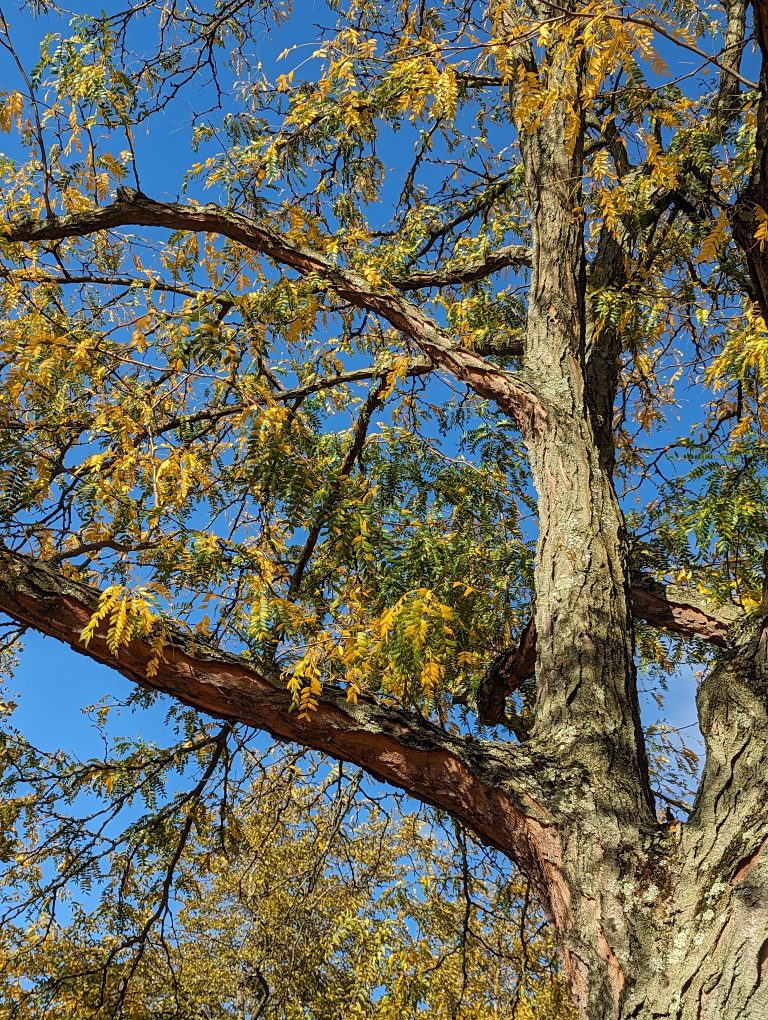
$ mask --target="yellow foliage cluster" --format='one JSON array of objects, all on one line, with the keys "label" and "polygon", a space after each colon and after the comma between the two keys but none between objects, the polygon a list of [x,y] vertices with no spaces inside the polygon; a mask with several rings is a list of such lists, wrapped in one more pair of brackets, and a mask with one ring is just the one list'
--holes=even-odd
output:
[{"label": "yellow foliage cluster", "polygon": [[146,588],[127,590],[124,585],[109,585],[102,593],[96,610],[80,634],[80,638],[87,649],[94,636],[98,633],[100,624],[106,622],[106,633],[104,637],[108,648],[115,658],[119,658],[120,649],[129,645],[134,638],[151,638],[150,645],[152,652],[146,666],[146,677],[151,678],[157,675],[165,641],[164,627],[154,610],[157,596]]}]

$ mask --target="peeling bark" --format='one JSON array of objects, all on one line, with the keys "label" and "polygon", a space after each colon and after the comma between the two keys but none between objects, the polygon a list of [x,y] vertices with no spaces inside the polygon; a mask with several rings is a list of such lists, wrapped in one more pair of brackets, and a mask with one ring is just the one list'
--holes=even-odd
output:
[{"label": "peeling bark", "polygon": [[648,889],[649,924],[641,965],[642,980],[636,980],[619,1014],[623,1018],[658,1017],[673,1020],[760,1020],[768,1014],[768,983],[764,969],[768,936],[768,802],[766,784],[768,773],[768,670],[765,663],[768,637],[762,626],[737,633],[734,648],[723,655],[702,684],[698,697],[701,723],[707,749],[706,765],[692,816],[685,825],[677,823],[665,833],[670,856],[664,885]]}]

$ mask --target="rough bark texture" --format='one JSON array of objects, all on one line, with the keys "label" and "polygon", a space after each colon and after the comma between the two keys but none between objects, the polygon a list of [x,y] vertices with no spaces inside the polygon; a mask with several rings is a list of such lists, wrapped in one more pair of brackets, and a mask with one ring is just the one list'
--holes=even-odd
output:
[{"label": "rough bark texture", "polygon": [[757,1020],[768,1014],[768,841],[765,778],[768,765],[768,670],[766,666],[766,633],[763,625],[747,629],[704,681],[699,694],[700,719],[707,746],[707,763],[693,814],[686,825],[672,824],[657,838],[663,853],[645,878],[644,888],[635,890],[632,925],[640,935],[639,953],[634,963],[634,980],[627,984],[618,1015],[624,1018],[674,1018],[680,1020],[719,1018]]},{"label": "rough bark texture", "polygon": [[[579,77],[573,72],[574,52],[565,46],[549,61],[548,81],[563,97],[542,118],[539,126],[521,137],[531,218],[533,255],[524,368],[545,406],[550,427],[529,438],[530,464],[538,494],[539,532],[535,568],[537,652],[537,699],[532,743],[557,748],[558,758],[584,775],[583,788],[571,789],[561,803],[560,837],[570,901],[569,918],[559,924],[563,956],[575,1000],[585,1016],[609,1016],[618,1010],[626,974],[631,973],[637,938],[622,902],[621,887],[637,867],[636,850],[652,835],[655,821],[639,722],[633,660],[633,638],[623,522],[606,465],[595,436],[586,383],[585,253],[580,205],[583,126],[573,124]],[[621,850],[635,848],[628,861]]]},{"label": "rough bark texture", "polygon": [[[712,605],[692,592],[660,584],[637,573],[633,577],[630,591],[633,616],[662,629],[710,643],[718,647],[726,647],[730,629],[743,616],[736,607]],[[504,720],[506,699],[519,688],[523,681],[535,676],[537,638],[535,622],[532,618],[523,629],[517,646],[505,650],[495,659],[477,693],[477,710],[481,722],[491,726]]]},{"label": "rough bark texture", "polygon": [[[754,1018],[766,1016],[766,989],[762,981],[768,947],[766,866],[761,860],[766,821],[758,803],[764,791],[765,678],[758,643],[714,671],[702,691],[702,724],[708,740],[708,761],[696,809],[682,839],[680,826],[660,828],[653,811],[637,701],[629,572],[622,517],[613,488],[610,413],[614,401],[620,345],[614,335],[593,333],[587,307],[580,193],[583,129],[573,124],[580,84],[575,51],[563,46],[548,59],[547,79],[565,99],[555,103],[521,139],[532,224],[532,263],[524,373],[544,405],[547,429],[529,434],[530,461],[539,499],[539,538],[535,567],[537,704],[531,745],[556,747],[558,758],[584,775],[582,789],[565,787],[558,808],[564,877],[570,893],[568,918],[557,920],[565,964],[577,1006],[586,1017]],[[601,245],[593,272],[598,281],[614,263],[613,283],[623,284],[622,251],[611,242]],[[648,616],[670,616],[658,592],[647,592],[636,600]],[[694,605],[676,616],[683,629],[700,610]],[[749,253],[753,280],[762,279],[764,267],[754,268],[754,244]],[[721,645],[728,638],[720,620],[711,633]],[[550,9],[540,4],[539,18]]]},{"label": "rough bark texture", "polygon": [[[620,336],[594,329],[586,286],[622,285],[634,234],[603,238],[589,275],[585,258],[581,188],[585,124],[579,123],[583,74],[575,39],[546,54],[546,82],[559,98],[545,106],[534,124],[518,125],[531,220],[531,247],[497,252],[483,263],[395,280],[380,287],[233,211],[156,202],[127,190],[110,206],[57,219],[13,222],[4,231],[9,241],[39,242],[132,225],[214,232],[264,254],[299,273],[312,274],[353,304],[379,314],[413,340],[427,360],[515,416],[526,440],[539,502],[535,619],[518,650],[508,656],[506,680],[484,691],[494,712],[519,676],[536,673],[535,725],[529,739],[518,745],[453,736],[413,716],[363,701],[355,707],[331,690],[310,722],[296,719],[275,679],[255,674],[242,660],[174,637],[153,680],[147,681],[148,645],[135,640],[115,662],[101,635],[85,651],[78,637],[97,603],[98,593],[63,578],[54,568],[6,551],[0,558],[0,611],[124,673],[209,713],[238,720],[356,763],[421,799],[451,812],[518,862],[532,879],[555,925],[574,998],[584,1017],[593,1020],[760,1020],[768,1016],[768,675],[765,624],[751,626],[631,579],[623,519],[612,481],[612,412],[619,376]],[[657,821],[641,729],[634,661],[633,610],[651,622],[711,641],[723,650],[700,691],[699,707],[708,758],[693,814],[686,823]],[[450,334],[401,293],[447,280],[466,280],[515,261],[532,267],[522,371],[516,376],[453,344]],[[757,158],[751,179],[732,211],[734,235],[747,257],[755,298],[768,312],[768,272],[754,235],[768,180],[768,117],[764,96],[758,113]],[[528,74],[538,72],[532,46],[517,33],[517,7],[495,2],[492,16],[510,38],[510,60]],[[763,58],[768,63],[768,10],[762,1],[754,5],[754,23]],[[538,20],[557,22],[574,8],[531,4]],[[733,2],[730,32],[743,35],[744,5]],[[721,94],[723,104],[737,99],[732,81]],[[738,70],[738,52],[732,47],[729,60]],[[621,173],[626,153],[614,156]]]}]

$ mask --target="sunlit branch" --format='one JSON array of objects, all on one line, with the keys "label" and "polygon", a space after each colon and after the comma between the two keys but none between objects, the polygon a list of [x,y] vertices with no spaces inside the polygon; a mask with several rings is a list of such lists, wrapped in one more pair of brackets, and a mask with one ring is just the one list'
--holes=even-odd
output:
[{"label": "sunlit branch", "polygon": [[26,219],[7,224],[2,234],[9,240],[29,242],[81,237],[103,230],[129,226],[146,226],[217,234],[266,255],[279,263],[318,280],[355,306],[379,315],[411,339],[437,366],[450,373],[480,396],[493,401],[514,418],[524,433],[543,429],[546,419],[546,410],[536,394],[524,380],[489,363],[473,351],[456,346],[450,334],[415,304],[408,301],[388,284],[373,284],[360,273],[340,267],[324,254],[289,240],[283,235],[240,214],[215,205],[195,206],[156,202],[131,189],[120,188],[115,203],[85,212],[37,221]]},{"label": "sunlit branch", "polygon": [[[542,824],[547,824],[548,812],[541,805],[544,763],[531,761],[521,750],[476,742],[441,729],[421,717],[361,698],[358,704],[348,702],[343,691],[327,685],[317,710],[304,719],[289,710],[291,697],[280,678],[260,672],[240,657],[209,646],[170,627],[156,674],[148,678],[146,668],[155,655],[150,638],[134,638],[115,656],[108,647],[105,635],[97,631],[86,649],[79,636],[97,608],[100,591],[68,578],[52,566],[17,553],[0,550],[0,612],[66,644],[78,653],[110,667],[140,686],[162,692],[204,713],[264,730],[281,740],[292,741],[359,765],[369,773],[457,816],[489,843],[511,851],[545,894],[548,887],[541,868],[551,867],[541,856]],[[536,797],[527,793],[529,782]]]}]

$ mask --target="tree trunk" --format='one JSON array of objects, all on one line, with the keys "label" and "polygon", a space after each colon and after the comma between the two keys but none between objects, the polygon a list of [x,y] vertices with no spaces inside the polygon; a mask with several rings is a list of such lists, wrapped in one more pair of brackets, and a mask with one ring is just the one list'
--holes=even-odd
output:
[{"label": "tree trunk", "polygon": [[[584,129],[580,122],[583,63],[574,34],[548,53],[540,80],[548,91],[534,123],[518,125],[531,221],[531,274],[523,370],[516,376],[455,345],[450,334],[391,287],[383,287],[229,210],[156,202],[124,189],[112,205],[56,219],[17,221],[5,233],[9,239],[32,241],[61,238],[128,224],[216,232],[303,273],[317,273],[340,296],[381,316],[414,341],[432,362],[515,416],[525,436],[538,497],[539,531],[535,568],[536,722],[531,737],[520,745],[487,742],[444,731],[414,716],[365,701],[349,706],[342,692],[328,689],[310,720],[290,715],[278,678],[257,675],[246,662],[176,635],[150,681],[145,672],[152,649],[135,638],[116,664],[103,635],[96,634],[86,654],[205,711],[244,722],[363,766],[372,774],[452,813],[519,864],[531,879],[555,926],[575,1002],[585,1020],[761,1020],[768,1018],[768,675],[764,629],[747,630],[723,653],[699,692],[699,710],[708,756],[695,808],[687,823],[657,820],[640,724],[627,547],[622,513],[614,490],[611,415],[618,378],[619,337],[588,328],[582,198]],[[18,555],[0,552],[0,610],[83,651],[78,635],[93,613],[98,594]],[[736,206],[734,230],[748,254],[757,301],[768,292],[768,277],[754,241],[754,189]],[[491,4],[510,46],[510,62],[529,75],[539,74],[532,45],[517,31],[515,4]],[[567,7],[533,4],[538,18],[559,21]],[[621,258],[620,246],[604,249],[601,273]],[[767,59],[764,3],[755,21]],[[768,172],[761,162],[750,184],[763,189]],[[768,121],[763,100],[760,128]]]},{"label": "tree trunk", "polygon": [[768,914],[768,875],[763,864],[760,878],[753,870],[749,875],[737,873],[729,882],[716,881],[703,863],[698,861],[700,869],[681,881],[675,900],[681,906],[676,910],[668,910],[663,931],[658,931],[657,942],[649,944],[633,975],[633,980],[621,1002],[617,1016],[623,1020],[646,1018],[669,1020],[763,1020],[768,1014],[768,984],[765,980]]},{"label": "tree trunk", "polygon": [[768,1014],[768,827],[766,787],[768,772],[768,669],[766,665],[767,634],[762,625],[747,632],[734,650],[724,653],[702,685],[698,698],[701,723],[707,746],[706,766],[694,810],[688,822],[655,822],[646,815],[628,815],[621,810],[621,788],[600,765],[600,754],[584,753],[591,779],[583,784],[580,801],[567,771],[563,770],[561,804],[565,818],[561,826],[562,876],[567,890],[557,901],[569,907],[553,914],[574,999],[583,1017],[595,1020],[763,1020]]},{"label": "tree trunk", "polygon": [[[547,56],[545,73],[549,89],[558,97],[520,138],[531,214],[532,258],[524,364],[525,376],[543,404],[546,425],[527,434],[532,474],[538,495],[539,535],[535,564],[537,720],[529,745],[561,763],[550,775],[549,804],[554,804],[563,888],[548,898],[575,1004],[589,1020],[672,1018],[676,1020],[763,1020],[768,1014],[768,984],[761,982],[768,952],[768,867],[760,855],[765,839],[765,815],[759,801],[765,769],[766,695],[763,646],[756,640],[714,671],[701,691],[701,715],[709,756],[695,815],[685,827],[657,822],[640,723],[624,522],[612,482],[611,430],[605,427],[618,382],[616,337],[587,334],[586,268],[581,205],[583,127],[577,124],[582,71],[575,45],[563,44]],[[530,72],[531,52],[519,56]]]},{"label": "tree trunk", "polygon": [[[601,934],[569,971],[574,999],[588,1020],[763,1020],[768,1014],[768,868],[762,845],[725,872],[712,865],[712,848],[706,840],[699,842],[677,826],[669,826],[657,839],[656,852],[648,855],[648,868],[624,879],[619,900],[628,906],[627,914],[619,918],[597,917],[597,900],[590,901],[597,927],[608,933],[622,924],[632,941],[611,943]],[[635,848],[627,848],[627,856],[634,856]]]},{"label": "tree trunk", "polygon": [[581,209],[583,126],[576,122],[581,73],[580,59],[573,46],[562,46],[548,58],[547,83],[558,97],[536,125],[520,135],[531,215],[532,259],[524,369],[545,407],[546,427],[531,430],[527,438],[533,480],[538,494],[539,530],[535,567],[537,654],[536,724],[529,744],[555,756],[562,767],[551,777],[550,802],[555,801],[565,893],[549,901],[575,1003],[591,1019],[618,1017],[627,975],[633,973],[641,948],[625,895],[628,882],[646,865],[640,848],[653,837],[655,822],[639,719],[633,659],[633,635],[623,521],[609,472],[610,458],[600,456],[586,379],[586,268]]}]

